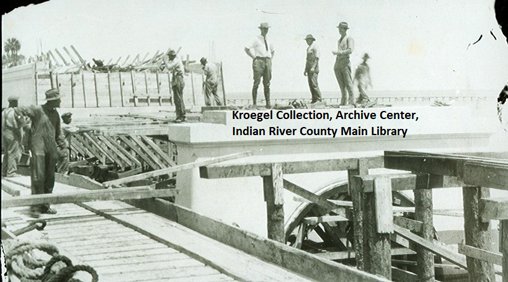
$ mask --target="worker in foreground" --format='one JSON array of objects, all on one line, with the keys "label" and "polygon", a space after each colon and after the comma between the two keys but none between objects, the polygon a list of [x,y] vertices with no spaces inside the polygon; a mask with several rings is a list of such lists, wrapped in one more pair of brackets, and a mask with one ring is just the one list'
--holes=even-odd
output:
[{"label": "worker in foreground", "polygon": [[22,151],[22,146],[21,144],[23,136],[23,118],[16,113],[14,108],[18,106],[18,97],[14,96],[8,97],[9,107],[2,111],[2,123],[1,127],[2,131],[2,147],[4,152],[4,156],[2,162],[2,177],[13,177],[18,175],[17,170],[18,160],[20,159]]},{"label": "worker in foreground", "polygon": [[205,102],[206,106],[212,106],[212,97],[216,106],[221,106],[222,104],[218,95],[217,96],[218,82],[219,82],[218,77],[218,72],[217,67],[213,64],[208,62],[206,58],[202,57],[200,60],[205,77],[204,85],[205,93]]}]

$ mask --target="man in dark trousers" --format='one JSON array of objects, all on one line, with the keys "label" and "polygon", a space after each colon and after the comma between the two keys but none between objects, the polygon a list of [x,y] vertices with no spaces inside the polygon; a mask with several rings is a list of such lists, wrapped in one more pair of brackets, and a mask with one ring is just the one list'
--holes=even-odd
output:
[{"label": "man in dark trousers", "polygon": [[9,107],[2,111],[2,123],[1,127],[2,131],[2,146],[4,153],[2,164],[2,177],[11,177],[16,176],[18,160],[20,159],[22,151],[21,145],[23,134],[23,127],[24,123],[23,118],[16,113],[14,108],[18,106],[18,97],[14,96],[8,97]]},{"label": "man in dark trousers", "polygon": [[307,76],[310,90],[312,97],[311,103],[321,102],[322,98],[321,97],[321,93],[318,84],[319,62],[320,53],[318,48],[315,42],[315,38],[310,34],[305,37],[305,39],[308,46],[306,54],[306,64],[304,72],[304,76]]},{"label": "man in dark trousers", "polygon": [[184,68],[183,64],[180,59],[177,58],[177,54],[174,50],[170,50],[167,55],[163,57],[163,62],[166,67],[172,74],[172,79],[171,81],[174,99],[176,116],[175,123],[186,122],[186,113],[185,106],[183,98],[183,91],[185,84],[183,74],[184,76]]},{"label": "man in dark trousers", "polygon": [[254,81],[252,90],[253,106],[257,106],[257,91],[262,78],[263,78],[264,94],[267,108],[271,108],[270,97],[270,82],[272,75],[272,61],[274,54],[274,49],[266,37],[270,27],[268,23],[261,23],[259,27],[261,34],[259,35],[248,45],[244,49],[248,56],[252,58],[253,78]]},{"label": "man in dark trousers", "polygon": [[346,22],[341,22],[337,27],[341,36],[339,40],[338,39],[337,49],[331,52],[336,56],[336,61],[334,67],[334,72],[340,88],[341,94],[341,105],[353,104],[354,100],[353,85],[351,71],[350,56],[354,49],[354,39],[347,35],[347,30],[350,28]]},{"label": "man in dark trousers", "polygon": [[[29,142],[29,146],[31,153],[31,184],[32,194],[47,194],[52,193],[55,181],[55,176],[56,162],[60,155],[66,151],[66,143],[61,129],[60,116],[56,108],[60,107],[61,100],[59,90],[55,89],[51,89],[45,92],[46,102],[44,105],[33,105],[26,107],[20,107],[16,108],[16,112],[31,119],[31,133]],[[56,210],[52,209],[48,204],[31,206],[32,215],[37,218],[40,213],[55,214]]]},{"label": "man in dark trousers", "polygon": [[357,102],[357,104],[363,104],[368,103],[370,99],[366,93],[366,90],[369,86],[372,87],[370,72],[370,68],[368,64],[367,65],[367,61],[370,57],[366,52],[363,57],[363,62],[359,65],[358,66],[355,72],[355,76],[354,78],[358,83],[359,96]]}]

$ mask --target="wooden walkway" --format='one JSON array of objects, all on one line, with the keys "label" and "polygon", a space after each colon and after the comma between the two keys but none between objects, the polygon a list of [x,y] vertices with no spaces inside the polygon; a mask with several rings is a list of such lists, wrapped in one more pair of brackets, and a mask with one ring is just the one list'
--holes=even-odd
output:
[{"label": "wooden walkway", "polygon": [[[177,223],[119,201],[98,201],[76,204],[59,204],[51,206],[59,212],[55,215],[42,215],[41,219],[47,220],[47,225],[43,231],[33,231],[20,235],[19,239],[46,240],[58,247],[61,254],[67,255],[75,264],[83,264],[91,266],[98,272],[100,281],[248,281],[311,281],[283,268],[266,262],[200,234]],[[6,224],[7,230],[13,231],[25,226],[34,219],[28,216],[28,207],[19,207],[15,208],[2,209],[2,223]],[[81,189],[57,183],[54,193],[71,192]],[[29,194],[29,188],[15,184],[15,189],[19,190],[21,196]],[[18,177],[13,180],[20,184],[29,182],[29,177]],[[2,198],[13,197],[2,191]]]}]

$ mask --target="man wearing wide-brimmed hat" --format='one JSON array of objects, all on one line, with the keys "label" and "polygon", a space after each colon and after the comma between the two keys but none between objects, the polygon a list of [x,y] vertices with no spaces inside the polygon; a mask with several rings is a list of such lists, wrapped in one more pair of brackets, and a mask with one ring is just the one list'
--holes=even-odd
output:
[{"label": "man wearing wide-brimmed hat", "polygon": [[270,82],[272,75],[272,61],[274,54],[274,49],[272,44],[267,40],[266,36],[270,27],[268,23],[261,23],[259,27],[261,34],[258,36],[249,44],[244,49],[248,56],[253,59],[252,65],[253,71],[253,86],[252,90],[253,106],[257,106],[257,91],[262,78],[263,78],[264,94],[267,108],[271,107],[270,98]]},{"label": "man wearing wide-brimmed hat", "polygon": [[354,41],[351,37],[347,35],[347,30],[350,28],[346,22],[341,22],[337,27],[341,36],[338,41],[338,45],[337,50],[332,51],[333,54],[336,55],[336,61],[334,66],[334,70],[336,78],[338,82],[341,92],[341,105],[354,104],[353,84],[352,80],[351,71],[350,56],[354,49]]},{"label": "man wearing wide-brimmed hat", "polygon": [[171,81],[174,100],[176,116],[175,123],[186,122],[186,113],[185,106],[183,98],[183,90],[185,85],[184,78],[184,68],[183,64],[180,59],[177,58],[177,53],[173,50],[169,50],[167,56],[163,56],[163,61],[166,68],[172,73],[172,77]]},{"label": "man wearing wide-brimmed hat", "polygon": [[[45,92],[45,99],[46,103],[43,105],[34,105],[16,108],[16,112],[28,117],[31,119],[31,133],[29,142],[29,146],[32,156],[30,161],[31,171],[31,184],[32,194],[47,194],[52,193],[54,185],[55,179],[56,160],[64,154],[67,154],[66,143],[61,129],[60,116],[56,108],[60,107],[61,100],[60,94],[58,89],[51,89]],[[42,205],[32,206],[31,210],[33,216],[37,216],[41,213],[55,214],[56,210],[52,209],[48,204]]]},{"label": "man wearing wide-brimmed hat", "polygon": [[367,94],[366,93],[366,89],[370,86],[372,87],[370,72],[370,68],[368,64],[367,65],[367,60],[371,57],[366,52],[363,57],[363,61],[356,69],[354,78],[357,82],[358,84],[359,96],[357,102],[359,104],[366,103],[370,100]]},{"label": "man wearing wide-brimmed hat", "polygon": [[321,93],[318,84],[319,62],[320,53],[318,48],[315,42],[315,38],[310,34],[306,36],[305,40],[308,46],[306,54],[306,63],[305,67],[304,74],[308,78],[308,82],[312,98],[311,103],[321,102]]},{"label": "man wearing wide-brimmed hat", "polygon": [[2,146],[4,153],[2,164],[2,177],[11,177],[16,176],[18,161],[22,154],[21,144],[23,132],[24,119],[18,114],[16,114],[15,109],[18,105],[18,96],[8,96],[9,107],[2,111],[2,123],[1,127],[2,131]]},{"label": "man wearing wide-brimmed hat", "polygon": [[218,95],[217,96],[218,82],[219,84],[218,75],[218,70],[216,65],[208,62],[206,58],[204,57],[200,59],[200,61],[205,76],[205,80],[203,84],[205,92],[205,103],[207,106],[211,106],[213,100],[216,106],[221,106],[222,104]]}]

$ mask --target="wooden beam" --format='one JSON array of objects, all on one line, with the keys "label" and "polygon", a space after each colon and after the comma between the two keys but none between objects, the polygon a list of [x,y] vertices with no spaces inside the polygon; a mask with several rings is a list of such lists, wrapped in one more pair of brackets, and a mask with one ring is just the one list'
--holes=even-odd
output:
[{"label": "wooden beam", "polygon": [[124,148],[119,144],[116,142],[118,141],[113,138],[115,137],[107,136],[103,136],[101,137],[107,140],[129,159],[133,164],[134,162],[134,166],[139,167],[141,166],[141,162],[133,156]]},{"label": "wooden beam", "polygon": [[141,174],[121,179],[104,182],[103,185],[107,187],[108,186],[123,184],[138,180],[145,179],[152,177],[169,174],[176,172],[194,168],[206,166],[212,164],[234,159],[240,158],[252,155],[252,152],[248,151],[250,152],[237,153],[229,155],[212,158],[207,160],[199,161],[167,168],[162,169]]},{"label": "wooden beam", "polygon": [[469,185],[478,186],[508,190],[508,161],[506,165],[489,165],[478,163],[466,163],[464,167],[464,173],[463,180],[465,184]]},{"label": "wooden beam", "polygon": [[61,65],[58,61],[54,55],[51,51],[50,49],[48,52],[49,56],[50,55],[54,62],[57,67],[60,67]]},{"label": "wooden beam", "polygon": [[394,225],[394,231],[401,236],[425,248],[451,262],[467,270],[466,260],[464,256],[454,252],[434,243],[434,242],[426,240],[411,232],[401,227]]},{"label": "wooden beam", "polygon": [[348,178],[349,190],[351,196],[354,216],[353,217],[353,223],[354,239],[353,246],[355,250],[356,255],[355,259],[357,268],[361,270],[365,270],[366,264],[365,262],[364,247],[365,234],[364,229],[364,215],[365,193],[363,193],[362,180],[359,176],[356,176]]},{"label": "wooden beam", "polygon": [[166,153],[156,144],[149,138],[145,136],[140,136],[145,143],[149,146],[160,156],[161,156],[164,161],[170,166],[174,166],[177,164],[171,159],[170,159],[168,154]]},{"label": "wooden beam", "polygon": [[396,216],[393,219],[393,223],[398,225],[399,226],[409,230],[416,233],[420,233],[422,229],[422,222],[420,221],[415,220],[404,217]]},{"label": "wooden beam", "polygon": [[223,222],[211,219],[185,208],[181,207],[160,199],[147,199],[143,200],[136,200],[134,204],[166,218],[172,219],[185,226],[213,239],[223,243],[273,264],[286,268],[294,272],[318,281],[346,281],[359,282],[390,281],[384,278],[363,272],[351,267],[314,256],[314,255],[286,245],[248,232],[227,224]]},{"label": "wooden beam", "polygon": [[158,169],[159,167],[157,163],[153,162],[153,160],[148,156],[140,149],[139,149],[135,143],[130,140],[127,136],[122,135],[118,135],[118,138],[123,142],[128,145],[131,150],[132,150],[139,156],[153,169]]},{"label": "wooden beam", "polygon": [[[345,159],[333,159],[296,161],[280,162],[282,167],[282,172],[285,174],[306,173],[332,171],[339,171],[359,168],[358,167],[358,158],[349,158]],[[261,163],[237,164],[222,164],[204,167],[200,169],[200,174],[202,178],[228,178],[237,177],[260,176],[269,176],[271,172],[271,162],[264,163],[260,162]],[[365,159],[369,168],[376,168],[383,167],[383,157],[369,157]]]},{"label": "wooden beam", "polygon": [[396,281],[413,282],[419,282],[418,277],[417,275],[411,272],[395,267],[391,266],[392,279]]},{"label": "wooden beam", "polygon": [[266,203],[267,215],[266,213],[267,221],[267,237],[278,242],[285,243],[284,228],[284,213],[283,206],[284,202],[283,195],[283,178],[282,169],[280,164],[272,164],[272,175],[263,177],[263,184],[264,198]]},{"label": "wooden beam", "polygon": [[60,58],[67,67],[69,64],[58,50],[59,49],[55,49],[55,51]]},{"label": "wooden beam", "polygon": [[[330,211],[335,209],[342,208],[342,207],[327,200],[313,193],[298,185],[293,183],[290,181],[284,178],[283,182],[284,188],[289,191],[310,201]],[[344,214],[341,216],[345,216],[345,212]]]},{"label": "wooden beam", "polygon": [[[331,252],[315,253],[316,256],[330,260],[343,260],[355,258],[356,256],[355,252],[351,251],[340,251],[336,252]],[[392,248],[391,251],[391,256],[408,255],[412,255],[416,254],[416,252],[412,250],[405,248]]]},{"label": "wooden beam", "polygon": [[471,257],[477,259],[489,262],[494,264],[501,265],[502,265],[503,256],[501,253],[490,251],[485,250],[477,248],[463,244],[458,244],[458,252],[467,256],[467,257]]},{"label": "wooden beam", "polygon": [[130,135],[131,140],[139,146],[140,150],[141,150],[149,157],[150,157],[153,162],[157,164],[157,166],[161,169],[163,169],[167,167],[143,142],[139,139],[138,140],[138,136],[130,134],[129,137]]},{"label": "wooden beam", "polygon": [[119,158],[116,155],[112,154],[105,149],[100,143],[99,145],[100,140],[96,139],[98,138],[92,134],[84,133],[82,133],[83,137],[87,139],[91,142],[92,146],[98,150],[107,157],[115,162],[123,169],[125,168],[125,162],[124,162]]},{"label": "wooden beam", "polygon": [[337,215],[331,215],[333,216],[327,215],[329,216],[325,216],[307,217],[305,218],[301,221],[309,225],[314,225],[325,222],[337,222],[342,221],[340,222],[345,222],[350,221],[345,217]]},{"label": "wooden beam", "polygon": [[129,166],[132,168],[139,162],[136,162],[132,161],[132,158],[129,158],[130,154],[119,149],[122,148],[115,141],[110,139],[111,138],[105,138],[108,136],[100,136],[100,141],[105,145],[116,155],[127,165],[125,166]]},{"label": "wooden beam", "polygon": [[64,51],[66,52],[73,64],[77,65],[78,63],[72,55],[65,46],[64,48],[63,46]]},{"label": "wooden beam", "polygon": [[480,199],[480,209],[479,211],[483,222],[487,222],[490,220],[504,220],[508,219],[508,196],[503,198],[484,198]]},{"label": "wooden beam", "polygon": [[15,184],[7,181],[8,180],[2,179],[1,180],[1,187],[3,191],[13,196],[20,196],[20,192],[19,190],[15,188]]},{"label": "wooden beam", "polygon": [[76,55],[83,66],[88,70],[89,70],[89,68],[86,64],[86,61],[85,61],[74,47],[72,44],[70,47]]},{"label": "wooden beam", "polygon": [[104,189],[104,188],[101,183],[98,182],[94,180],[89,177],[77,174],[72,173],[68,175],[64,175],[60,173],[55,173],[55,178],[56,182],[81,188],[89,190],[100,190]]},{"label": "wooden beam", "polygon": [[97,190],[84,192],[72,193],[50,194],[42,194],[26,196],[21,196],[9,199],[1,200],[2,209],[5,208],[36,205],[45,204],[52,204],[73,203],[93,201],[103,201],[116,200],[135,199],[161,197],[169,197],[178,194],[176,189],[163,189],[153,190],[146,187],[129,187],[131,188]]}]

